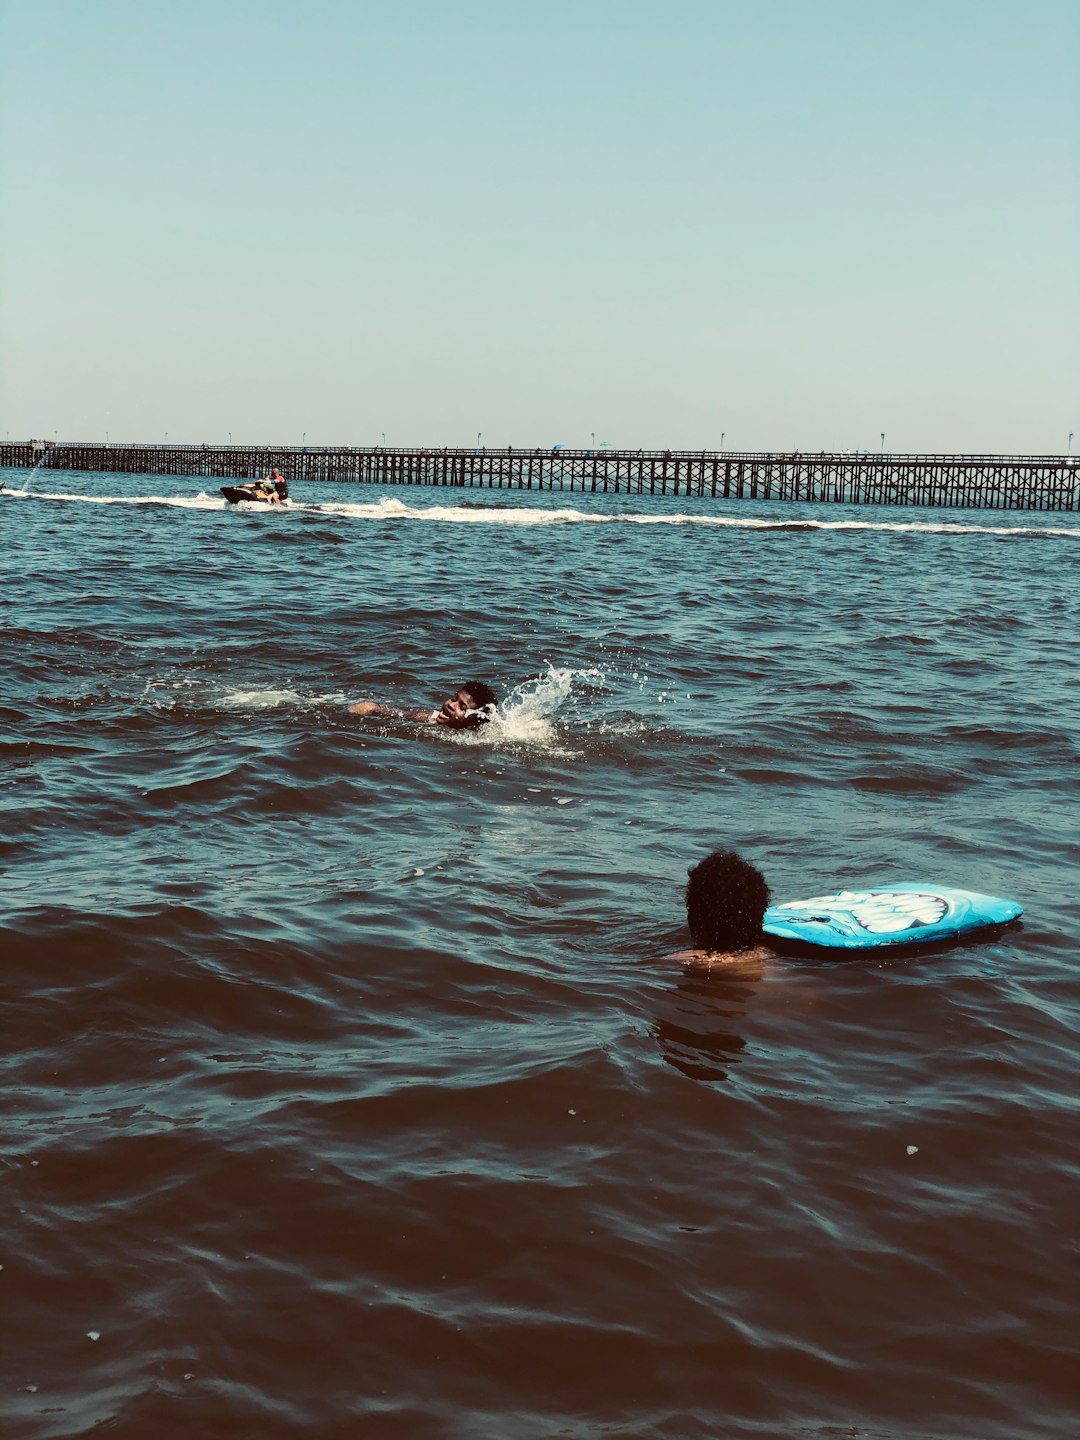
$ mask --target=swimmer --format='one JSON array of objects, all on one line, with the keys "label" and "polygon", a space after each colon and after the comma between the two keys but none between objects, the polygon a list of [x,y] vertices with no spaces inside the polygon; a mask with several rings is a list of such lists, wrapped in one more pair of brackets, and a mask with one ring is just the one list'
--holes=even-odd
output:
[{"label": "swimmer", "polygon": [[708,966],[738,962],[759,962],[773,953],[764,943],[762,924],[770,897],[769,889],[760,871],[733,851],[718,849],[690,869],[685,894],[688,927],[694,948],[679,952],[672,957],[687,964]]},{"label": "swimmer", "polygon": [[689,870],[685,894],[688,926],[694,948],[671,957],[687,964],[706,967],[740,961],[757,965],[777,952],[836,957],[917,949],[922,951],[964,941],[988,940],[1019,918],[1024,908],[1014,901],[966,890],[921,883],[890,884],[797,900],[769,909],[769,889],[761,873],[731,850],[717,850]]},{"label": "swimmer", "polygon": [[393,718],[444,725],[452,729],[478,729],[491,720],[495,714],[496,698],[494,691],[485,682],[473,680],[465,683],[437,709],[420,709],[398,710],[370,701],[363,701],[349,706],[347,713],[358,716]]}]

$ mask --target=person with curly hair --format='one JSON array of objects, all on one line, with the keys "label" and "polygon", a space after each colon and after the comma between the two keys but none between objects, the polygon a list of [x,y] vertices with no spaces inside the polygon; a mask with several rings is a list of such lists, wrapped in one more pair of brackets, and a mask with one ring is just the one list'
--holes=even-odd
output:
[{"label": "person with curly hair", "polygon": [[689,869],[685,895],[687,922],[694,949],[678,953],[677,959],[699,963],[719,963],[733,959],[757,959],[770,952],[764,946],[762,923],[770,898],[769,888],[761,872],[734,851],[719,848]]}]

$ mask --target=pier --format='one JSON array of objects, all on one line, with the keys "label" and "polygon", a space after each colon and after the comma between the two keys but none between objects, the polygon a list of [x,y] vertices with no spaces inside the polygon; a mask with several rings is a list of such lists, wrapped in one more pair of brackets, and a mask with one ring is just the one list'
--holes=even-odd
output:
[{"label": "pier", "polygon": [[66,442],[38,441],[0,442],[0,466],[30,469],[167,475],[209,482],[241,482],[263,477],[276,464],[295,486],[306,481],[479,489],[557,491],[723,499],[1049,511],[1080,510],[1080,459],[1061,455],[992,455],[694,451],[487,447],[295,447]]}]

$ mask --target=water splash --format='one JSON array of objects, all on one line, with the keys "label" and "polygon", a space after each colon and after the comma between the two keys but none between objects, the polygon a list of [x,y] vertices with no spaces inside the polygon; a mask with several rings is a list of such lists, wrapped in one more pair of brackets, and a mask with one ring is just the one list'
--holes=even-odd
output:
[{"label": "water splash", "polygon": [[21,489],[4,486],[0,486],[0,491],[5,491],[8,495],[25,497],[30,494],[30,487],[44,463],[48,452],[44,452],[33,468]]},{"label": "water splash", "polygon": [[584,688],[604,680],[603,672],[596,668],[559,667],[549,664],[546,672],[517,684],[499,705],[494,719],[479,731],[459,732],[459,736],[478,744],[527,746],[563,755],[575,753],[568,748],[565,727],[556,723],[560,711],[575,706]]}]

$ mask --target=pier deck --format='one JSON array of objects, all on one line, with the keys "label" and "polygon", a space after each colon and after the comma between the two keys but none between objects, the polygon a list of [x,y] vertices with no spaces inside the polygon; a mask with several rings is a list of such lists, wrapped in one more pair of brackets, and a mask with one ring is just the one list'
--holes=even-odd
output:
[{"label": "pier deck", "polygon": [[1069,511],[1080,510],[1080,462],[1074,457],[1055,455],[1002,456],[998,455],[676,451],[651,451],[496,448],[290,447],[120,444],[27,441],[0,443],[0,466],[180,476],[199,480],[233,482],[261,477],[278,464],[292,484],[309,481],[462,488],[543,490],[831,503]]}]

